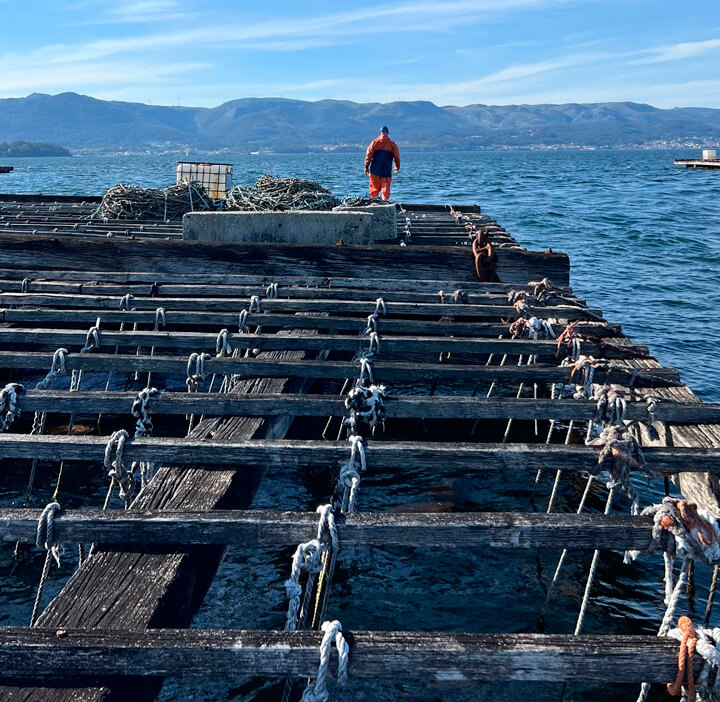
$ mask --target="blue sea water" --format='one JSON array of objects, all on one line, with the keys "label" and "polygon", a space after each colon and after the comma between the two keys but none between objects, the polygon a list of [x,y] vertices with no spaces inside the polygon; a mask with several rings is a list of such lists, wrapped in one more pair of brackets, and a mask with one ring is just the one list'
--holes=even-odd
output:
[{"label": "blue sea water", "polygon": [[[688,151],[515,151],[511,152],[403,154],[402,170],[393,183],[393,197],[402,202],[478,203],[526,248],[567,252],[571,257],[573,289],[639,343],[646,343],[663,365],[679,368],[684,381],[705,401],[720,402],[720,314],[720,172],[686,170],[673,165],[673,158],[696,155]],[[358,549],[340,556],[328,615],[340,618],[348,629],[400,629],[503,632],[533,631],[557,553],[452,551],[427,553],[419,549]],[[232,547],[194,624],[201,627],[282,628],[285,601],[282,584],[287,575],[291,551],[256,550]],[[361,489],[362,509],[406,509],[408,504],[448,504],[462,494],[470,508],[485,511],[545,509],[551,476],[547,476],[533,497],[526,483],[487,475],[450,483],[409,466],[403,475],[376,474]],[[173,181],[176,156],[123,156],[7,160],[17,171],[0,179],[0,191],[97,194],[118,182],[161,187]],[[661,562],[647,557],[635,566],[624,566],[620,554],[603,553],[585,628],[586,633],[654,633],[662,613]],[[361,154],[291,155],[223,156],[235,166],[235,182],[250,184],[264,173],[317,179],[339,194],[362,194],[366,187]],[[333,700],[516,700],[532,694],[536,700],[560,700],[560,685],[523,685],[415,684],[399,680],[375,684],[354,681]],[[318,483],[294,471],[269,471],[253,506],[268,509],[310,510],[327,497]],[[584,586],[591,553],[574,553],[566,567],[546,618],[549,632],[571,632]],[[40,565],[39,560],[9,575],[5,566],[0,574],[0,610],[4,623],[24,623]],[[250,700],[254,686],[238,680],[210,679],[199,684],[172,680],[165,685],[162,700]],[[635,699],[637,686],[570,686],[564,700]],[[582,485],[580,478],[564,482],[558,508],[574,510]],[[661,487],[638,484],[645,505],[662,497]],[[101,500],[104,484],[73,485],[75,491]],[[698,568],[698,611],[708,582],[706,569]],[[603,487],[591,494],[591,508],[602,509]],[[59,590],[61,580],[52,581],[49,593]]]}]

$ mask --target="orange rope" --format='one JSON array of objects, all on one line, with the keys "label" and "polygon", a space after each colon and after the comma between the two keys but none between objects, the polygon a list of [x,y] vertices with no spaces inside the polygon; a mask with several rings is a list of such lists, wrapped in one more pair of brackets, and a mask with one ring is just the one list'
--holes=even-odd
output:
[{"label": "orange rope", "polygon": [[694,653],[698,637],[694,629],[693,623],[689,617],[683,616],[678,621],[678,627],[683,634],[678,651],[678,670],[675,682],[667,684],[667,689],[670,695],[679,697],[682,693],[683,680],[687,679],[685,685],[688,699],[692,702],[695,700],[694,670],[693,666],[694,658]]},{"label": "orange rope", "polygon": [[476,274],[481,281],[487,281],[488,279],[484,264],[491,263],[494,257],[494,251],[491,243],[487,242],[487,232],[484,230],[478,230],[477,236],[472,245],[472,252],[474,256]]},{"label": "orange rope", "polygon": [[[713,526],[704,518],[698,512],[697,505],[684,500],[674,499],[672,502],[679,512],[684,524],[688,530],[696,529],[701,543],[706,546],[712,545],[717,539]],[[664,529],[668,529],[674,525],[673,518],[667,515],[661,519],[661,525]]]}]

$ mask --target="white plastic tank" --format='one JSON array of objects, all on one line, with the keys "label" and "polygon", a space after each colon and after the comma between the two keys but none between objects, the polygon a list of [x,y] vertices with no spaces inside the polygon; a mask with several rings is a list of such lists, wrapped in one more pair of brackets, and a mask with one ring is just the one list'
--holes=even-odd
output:
[{"label": "white plastic tank", "polygon": [[177,183],[191,183],[202,185],[213,199],[223,199],[232,188],[233,165],[227,164],[188,162],[177,162]]},{"label": "white plastic tank", "polygon": [[716,160],[717,158],[716,154],[716,150],[712,149],[706,149],[702,151],[702,160],[707,161],[712,160]]}]

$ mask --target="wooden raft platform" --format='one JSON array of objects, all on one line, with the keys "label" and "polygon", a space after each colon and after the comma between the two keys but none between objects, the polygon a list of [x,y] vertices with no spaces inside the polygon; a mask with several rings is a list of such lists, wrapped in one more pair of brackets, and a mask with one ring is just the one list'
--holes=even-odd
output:
[{"label": "wooden raft platform", "polygon": [[[388,432],[363,430],[369,485],[378,471],[394,471],[400,483],[408,466],[444,476],[503,470],[509,480],[530,485],[537,471],[573,475],[596,471],[597,448],[566,441],[554,422],[573,422],[582,434],[597,414],[594,401],[551,398],[551,385],[571,382],[571,367],[562,366],[552,339],[511,338],[508,324],[517,316],[507,293],[524,289],[530,313],[560,334],[571,321],[583,336],[580,351],[601,360],[594,379],[624,390],[634,430],[654,471],[675,475],[684,494],[720,516],[715,494],[720,463],[720,406],[700,403],[678,377],[569,290],[569,262],[565,254],[528,252],[478,209],[407,205],[400,208],[397,240],[383,247],[231,245],[176,241],[177,224],[87,222],[94,203],[70,198],[0,200],[0,373],[27,388],[17,396],[20,415],[0,437],[0,457],[5,462],[61,464],[66,473],[102,463],[109,434],[123,428],[133,433],[132,401],[146,384],[164,389],[148,402],[156,427],[153,436],[127,439],[123,461],[154,462],[157,470],[127,510],[66,509],[55,519],[56,540],[97,545],[39,617],[36,628],[0,627],[1,698],[12,700],[153,700],[166,676],[212,674],[304,678],[317,675],[319,632],[188,630],[229,544],[285,548],[315,537],[316,513],[249,510],[266,467],[306,470],[330,465],[334,478],[351,453],[342,428],[347,390],[358,375],[357,355],[367,350],[366,319],[384,305],[376,320],[379,344],[370,358],[375,382],[385,384]],[[677,643],[652,636],[497,634],[350,631],[350,677],[510,681],[667,682],[676,676]],[[514,512],[386,513],[364,502],[361,483],[358,513],[336,515],[341,548],[423,545],[430,547],[622,550],[648,547],[653,520],[619,514],[531,514]],[[0,509],[3,541],[34,544],[40,510],[50,493],[39,486],[31,507]],[[491,281],[479,281],[475,273],[466,224],[485,229],[496,256]],[[423,441],[417,421],[464,421],[464,440]],[[198,392],[187,392],[188,356],[208,353]],[[34,390],[62,346],[69,352],[53,388]],[[554,288],[545,301],[534,297],[531,282],[550,277]],[[31,434],[33,412],[46,417],[46,428],[63,427],[69,431]],[[330,576],[318,586],[323,599],[331,592]],[[78,381],[71,391],[64,389],[72,372]],[[184,415],[196,417],[188,434]],[[91,431],[73,432],[73,420]],[[660,398],[652,412],[645,399]],[[394,392],[411,385],[411,395]]]}]

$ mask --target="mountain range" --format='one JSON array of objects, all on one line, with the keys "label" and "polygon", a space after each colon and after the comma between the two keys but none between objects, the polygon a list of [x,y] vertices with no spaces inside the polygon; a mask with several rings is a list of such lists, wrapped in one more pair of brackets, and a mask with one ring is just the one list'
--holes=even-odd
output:
[{"label": "mountain range", "polygon": [[127,150],[272,150],[281,151],[353,149],[365,146],[386,123],[400,146],[419,149],[471,149],[517,147],[595,147],[707,145],[720,144],[720,109],[693,107],[666,109],[630,102],[575,104],[438,106],[428,101],[380,103],[360,103],[338,100],[303,101],[278,98],[247,98],[229,101],[213,108],[176,107],[103,100],[68,92],[56,95],[32,94],[23,98],[0,99],[0,142],[21,140],[53,142],[75,150],[98,151]]}]

